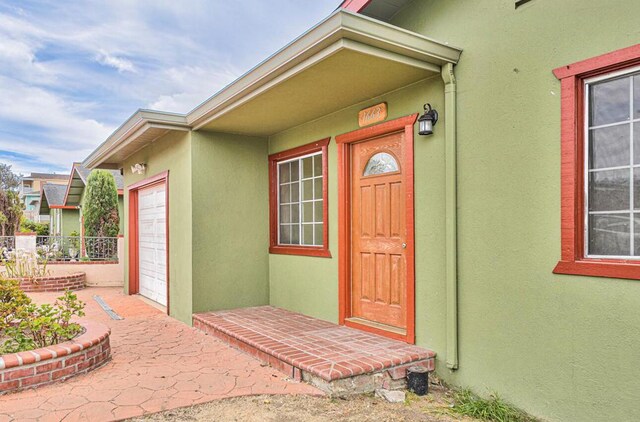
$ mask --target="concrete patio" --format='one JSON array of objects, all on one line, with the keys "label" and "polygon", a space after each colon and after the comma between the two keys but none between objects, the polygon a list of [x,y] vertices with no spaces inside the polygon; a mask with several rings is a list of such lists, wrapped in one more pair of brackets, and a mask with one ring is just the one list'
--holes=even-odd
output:
[{"label": "concrete patio", "polygon": [[[14,394],[0,396],[0,422],[32,420],[47,421],[102,421],[117,420],[206,402],[223,398],[259,394],[300,394],[323,395],[321,391],[304,383],[295,382],[276,370],[263,365],[258,361],[216,339],[173,319],[134,296],[125,296],[119,288],[89,288],[77,292],[80,299],[87,303],[85,318],[107,324],[111,329],[112,361],[98,370],[62,383]],[[111,320],[92,297],[99,294],[124,320]],[[50,293],[30,294],[38,302],[52,302],[60,294]]]}]

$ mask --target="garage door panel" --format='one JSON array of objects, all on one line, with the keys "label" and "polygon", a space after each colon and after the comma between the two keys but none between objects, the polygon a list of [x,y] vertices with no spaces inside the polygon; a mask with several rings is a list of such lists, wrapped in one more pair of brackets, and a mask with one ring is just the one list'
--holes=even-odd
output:
[{"label": "garage door panel", "polygon": [[166,194],[164,183],[138,191],[138,202],[139,280],[139,290],[140,294],[163,305],[167,305],[166,254]]}]

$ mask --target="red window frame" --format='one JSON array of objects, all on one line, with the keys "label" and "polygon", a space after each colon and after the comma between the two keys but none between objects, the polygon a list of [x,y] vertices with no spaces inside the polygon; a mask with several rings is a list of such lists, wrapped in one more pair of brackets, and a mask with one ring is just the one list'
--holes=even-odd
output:
[{"label": "red window frame", "polygon": [[[270,243],[269,252],[273,254],[300,255],[304,256],[325,257],[330,258],[328,231],[329,224],[328,219],[328,145],[331,139],[330,137],[281,152],[269,155],[269,181],[270,185],[269,194]],[[323,246],[283,245],[278,244],[278,232],[279,228],[278,219],[278,163],[287,160],[317,152],[322,152],[323,192]]]},{"label": "red window frame", "polygon": [[590,78],[622,70],[640,65],[640,43],[633,46],[555,69],[554,74],[561,82],[561,254],[561,259],[554,269],[553,273],[640,280],[640,260],[585,258],[584,243],[584,144],[585,140],[584,125],[584,81]]}]

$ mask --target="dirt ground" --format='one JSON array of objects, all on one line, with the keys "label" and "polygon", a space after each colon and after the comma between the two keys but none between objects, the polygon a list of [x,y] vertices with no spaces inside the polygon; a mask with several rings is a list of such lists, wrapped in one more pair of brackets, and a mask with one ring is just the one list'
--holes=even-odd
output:
[{"label": "dirt ground", "polygon": [[389,403],[372,395],[362,395],[344,399],[302,396],[254,396],[225,399],[195,406],[150,415],[130,421],[253,421],[283,422],[358,421],[395,421],[460,421],[471,422],[475,419],[457,416],[450,411],[451,396],[448,390],[440,386],[430,386],[430,391],[428,395],[421,397],[408,393],[406,403]]}]

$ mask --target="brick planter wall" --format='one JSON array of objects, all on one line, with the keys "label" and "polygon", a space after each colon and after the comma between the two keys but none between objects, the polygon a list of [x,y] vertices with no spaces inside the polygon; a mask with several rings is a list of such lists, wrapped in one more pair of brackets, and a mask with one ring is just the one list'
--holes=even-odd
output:
[{"label": "brick planter wall", "polygon": [[68,275],[55,275],[36,278],[35,282],[26,279],[20,280],[20,288],[26,292],[60,292],[68,290],[78,290],[86,287],[86,274],[83,272],[75,272]]},{"label": "brick planter wall", "polygon": [[101,366],[108,362],[110,358],[110,329],[103,324],[92,322],[85,322],[80,324],[85,328],[85,332],[78,337],[68,342],[36,350],[0,356],[0,395],[63,381],[69,378],[88,372]]}]

